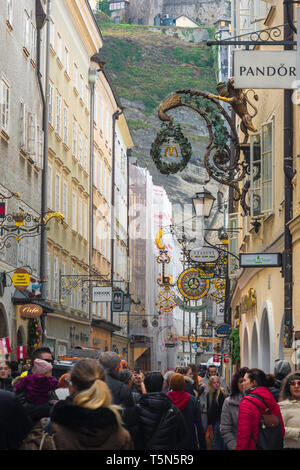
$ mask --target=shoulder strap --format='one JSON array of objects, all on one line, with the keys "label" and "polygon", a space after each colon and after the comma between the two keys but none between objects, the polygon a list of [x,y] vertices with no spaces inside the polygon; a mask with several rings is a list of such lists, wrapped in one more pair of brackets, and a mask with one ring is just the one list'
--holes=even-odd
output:
[{"label": "shoulder strap", "polygon": [[55,450],[56,450],[56,448],[54,440],[54,431],[50,417],[48,417],[45,424],[44,425],[43,429],[42,438],[40,444],[39,450],[43,450],[43,448],[46,437],[49,437],[51,442],[52,449]]},{"label": "shoulder strap", "polygon": [[258,395],[251,393],[247,396],[252,396],[260,400],[266,407],[266,409],[270,410],[269,409],[269,408],[263,399],[263,398]]},{"label": "shoulder strap", "polygon": [[147,448],[149,448],[153,441],[155,437],[156,436],[159,429],[164,418],[167,414],[168,410],[161,416],[161,418],[151,438],[148,444],[147,443]]}]

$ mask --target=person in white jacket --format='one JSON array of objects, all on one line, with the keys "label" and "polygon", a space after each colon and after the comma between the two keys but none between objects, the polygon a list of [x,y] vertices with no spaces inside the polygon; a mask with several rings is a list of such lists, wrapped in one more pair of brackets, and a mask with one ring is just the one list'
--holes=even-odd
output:
[{"label": "person in white jacket", "polygon": [[300,371],[297,372],[291,373],[283,380],[279,398],[279,404],[285,427],[284,448],[289,449],[300,449]]}]

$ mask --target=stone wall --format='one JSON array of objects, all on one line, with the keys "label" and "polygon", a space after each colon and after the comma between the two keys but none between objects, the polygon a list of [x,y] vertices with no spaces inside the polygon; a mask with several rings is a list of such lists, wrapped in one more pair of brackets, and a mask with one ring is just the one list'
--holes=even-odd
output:
[{"label": "stone wall", "polygon": [[163,15],[167,14],[171,17],[176,17],[184,14],[199,22],[204,25],[212,25],[220,17],[228,14],[228,8],[229,2],[225,0],[131,0],[130,7],[130,15],[131,23],[136,24],[142,24],[153,25],[155,16],[159,14]]}]

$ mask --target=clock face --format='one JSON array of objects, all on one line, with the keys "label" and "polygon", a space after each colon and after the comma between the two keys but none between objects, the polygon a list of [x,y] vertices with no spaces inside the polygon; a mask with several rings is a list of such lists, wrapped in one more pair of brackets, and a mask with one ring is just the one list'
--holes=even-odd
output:
[{"label": "clock face", "polygon": [[200,270],[195,268],[189,268],[181,273],[178,279],[177,284],[180,294],[188,300],[195,300],[199,299],[203,297],[208,293],[210,286],[210,281],[206,279],[202,279],[200,276]]}]

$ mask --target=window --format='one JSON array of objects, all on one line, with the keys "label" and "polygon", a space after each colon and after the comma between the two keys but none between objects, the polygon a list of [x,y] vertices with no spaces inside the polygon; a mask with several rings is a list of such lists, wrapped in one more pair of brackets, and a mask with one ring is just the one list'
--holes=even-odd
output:
[{"label": "window", "polygon": [[57,94],[56,103],[56,131],[58,135],[60,135],[61,129],[61,98],[59,94]]},{"label": "window", "polygon": [[85,171],[87,171],[88,152],[88,140],[89,139],[85,138],[84,147],[84,162],[83,166]]},{"label": "window", "polygon": [[251,176],[251,216],[258,216],[265,212],[272,210],[273,206],[273,186],[272,182],[273,174],[273,147],[272,143],[273,139],[273,123],[269,123],[262,126],[261,134],[257,134],[250,137],[250,154]]},{"label": "window", "polygon": [[53,300],[58,301],[59,299],[59,264],[57,256],[54,256],[54,281]]},{"label": "window", "polygon": [[[229,242],[228,251],[238,256],[239,251],[238,248],[238,240],[239,242],[238,235],[238,213],[232,213],[234,214],[229,214]],[[237,271],[238,267],[237,259],[229,255],[228,258],[229,267],[228,265],[229,273],[229,274],[233,274]]]},{"label": "window", "polygon": [[78,231],[81,236],[82,234],[82,200],[79,196],[78,201]]},{"label": "window", "polygon": [[0,125],[3,130],[7,133],[8,133],[9,127],[9,120],[10,98],[10,87],[8,83],[5,79],[2,79],[1,83],[0,96]]},{"label": "window", "polygon": [[79,88],[80,93],[80,97],[83,101],[84,99],[84,82],[83,77],[84,76],[80,75],[80,85],[79,83],[80,89]]},{"label": "window", "polygon": [[27,150],[28,154],[35,157],[36,155],[36,145],[37,141],[36,134],[36,116],[34,113],[28,112],[27,116],[28,120],[28,124],[27,129],[28,133],[27,138]]},{"label": "window", "polygon": [[83,153],[83,134],[81,128],[79,131],[78,154],[78,159],[80,164],[82,165]]},{"label": "window", "polygon": [[31,57],[34,62],[36,61],[36,29],[33,23],[31,23],[31,40],[30,51]]},{"label": "window", "polygon": [[54,23],[52,19],[51,18],[50,25],[50,45],[54,51],[55,48],[54,45]]},{"label": "window", "polygon": [[42,129],[38,125],[37,128],[37,140],[38,138],[37,147],[38,147],[37,150],[38,154],[37,155],[37,163],[39,167],[39,168],[43,168],[43,159],[44,141],[44,133]]},{"label": "window", "polygon": [[26,110],[25,105],[23,101],[21,101],[20,104],[20,124],[19,143],[19,147],[24,151],[25,151],[27,146],[26,143]]},{"label": "window", "polygon": [[261,156],[262,162],[262,211],[267,211],[273,209],[273,200],[272,181],[273,175],[272,160],[272,122],[262,126],[262,152]]},{"label": "window", "polygon": [[64,182],[63,185],[63,214],[65,218],[65,222],[67,223],[68,213],[68,187],[67,182]]},{"label": "window", "polygon": [[98,95],[96,91],[94,93],[94,122],[97,127],[98,117]]},{"label": "window", "polygon": [[67,47],[65,47],[65,71],[68,75],[69,73],[69,51]]},{"label": "window", "polygon": [[50,82],[49,87],[49,108],[48,119],[50,124],[52,125],[53,123],[53,86]]},{"label": "window", "polygon": [[85,240],[89,239],[88,238],[87,232],[88,224],[88,212],[87,203],[84,203],[83,214],[83,235]]},{"label": "window", "polygon": [[47,264],[46,262],[47,270],[47,282],[46,286],[47,294],[46,292],[47,298],[51,299],[52,298],[52,294],[51,277],[51,259],[50,254],[47,250],[47,256],[46,254],[47,260]]},{"label": "window", "polygon": [[29,54],[30,52],[30,42],[31,26],[31,22],[30,17],[27,11],[25,9],[24,14],[24,46],[27,50]]},{"label": "window", "polygon": [[76,158],[77,152],[77,122],[75,121],[73,121],[73,156],[75,156]]},{"label": "window", "polygon": [[57,173],[55,179],[55,210],[58,212],[60,212],[60,177]]},{"label": "window", "polygon": [[76,231],[77,229],[77,199],[76,194],[74,191],[72,194],[72,230]]},{"label": "window", "polygon": [[99,192],[101,192],[101,188],[102,174],[102,168],[101,161],[102,160],[98,159],[98,188]]},{"label": "window", "polygon": [[78,68],[76,64],[74,62],[73,77],[73,83],[74,81],[73,85],[76,90],[78,86]]},{"label": "window", "polygon": [[62,39],[60,34],[58,32],[57,37],[57,57],[62,63]]},{"label": "window", "polygon": [[89,88],[86,84],[86,94],[85,105],[87,110],[89,110]]},{"label": "window", "polygon": [[67,146],[68,144],[68,108],[66,107],[64,107],[64,114],[63,131],[63,141]]},{"label": "window", "polygon": [[7,0],[7,19],[10,25],[12,25],[13,13],[13,0]]},{"label": "window", "polygon": [[51,209],[52,207],[52,167],[49,163],[48,165],[48,208]]}]

